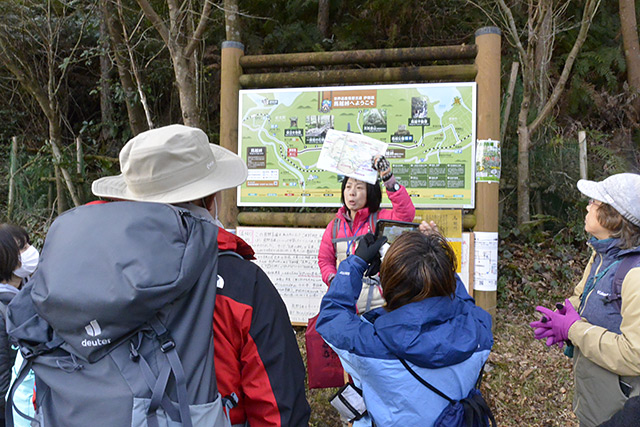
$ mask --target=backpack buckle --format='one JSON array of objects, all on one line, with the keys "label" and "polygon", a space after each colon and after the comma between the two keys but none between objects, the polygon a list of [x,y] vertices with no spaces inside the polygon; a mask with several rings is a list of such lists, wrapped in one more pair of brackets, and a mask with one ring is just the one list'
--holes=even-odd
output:
[{"label": "backpack buckle", "polygon": [[130,344],[130,352],[129,356],[132,361],[134,362],[138,362],[140,358],[140,355],[133,343],[132,341]]},{"label": "backpack buckle", "polygon": [[175,342],[171,336],[168,331],[158,336],[158,340],[160,341],[160,348],[163,353],[165,353],[175,348],[176,347]]}]

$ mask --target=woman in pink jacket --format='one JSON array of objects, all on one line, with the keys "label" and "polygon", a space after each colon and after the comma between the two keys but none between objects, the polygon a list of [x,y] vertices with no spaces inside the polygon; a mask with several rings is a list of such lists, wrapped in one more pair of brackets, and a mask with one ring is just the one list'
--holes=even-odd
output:
[{"label": "woman in pink jacket", "polygon": [[[318,262],[324,282],[329,286],[337,271],[337,265],[349,255],[355,252],[355,242],[359,237],[375,230],[376,220],[381,219],[389,219],[403,221],[413,221],[415,214],[415,208],[405,187],[398,183],[392,173],[390,163],[382,156],[377,156],[373,162],[373,166],[377,171],[385,187],[389,198],[392,204],[392,209],[379,209],[382,196],[380,182],[372,184],[346,177],[342,182],[341,197],[342,206],[336,214],[336,218],[327,225],[319,248]],[[361,295],[357,305],[359,314],[383,305],[382,293],[376,278],[365,278]]]}]

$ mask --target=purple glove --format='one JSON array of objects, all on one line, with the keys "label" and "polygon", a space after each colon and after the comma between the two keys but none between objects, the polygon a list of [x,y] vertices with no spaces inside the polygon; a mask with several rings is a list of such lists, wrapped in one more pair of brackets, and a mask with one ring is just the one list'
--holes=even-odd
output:
[{"label": "purple glove", "polygon": [[561,349],[564,343],[563,341],[556,341],[554,332],[549,323],[547,317],[543,316],[540,321],[531,322],[530,325],[534,330],[534,335],[535,339],[541,339],[546,338],[546,345],[551,346],[554,344],[558,344]]},{"label": "purple glove", "polygon": [[[553,311],[547,308],[540,306],[536,307],[536,310],[540,312],[549,320],[542,326],[552,331],[553,335],[548,335],[547,344],[549,346],[549,338],[553,338],[551,344],[560,343],[566,341],[568,338],[568,332],[571,326],[577,321],[581,320],[580,316],[576,311],[568,299],[565,299],[564,310]],[[540,335],[542,339],[542,333]]]}]

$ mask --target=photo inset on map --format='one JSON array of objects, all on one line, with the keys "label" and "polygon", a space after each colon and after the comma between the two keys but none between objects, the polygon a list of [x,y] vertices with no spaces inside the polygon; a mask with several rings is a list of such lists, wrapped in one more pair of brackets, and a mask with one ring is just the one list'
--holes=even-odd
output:
[{"label": "photo inset on map", "polygon": [[404,124],[399,124],[397,129],[391,136],[391,142],[412,142],[413,140],[413,136],[407,128],[408,127]]},{"label": "photo inset on map", "polygon": [[386,109],[368,109],[363,112],[363,132],[382,133],[387,133],[387,113]]},{"label": "photo inset on map", "polygon": [[411,97],[411,118],[424,118],[428,117],[428,97]]},{"label": "photo inset on map", "polygon": [[328,115],[319,116],[320,115],[306,116],[305,123],[305,144],[322,144],[328,130],[334,128],[334,116]]}]

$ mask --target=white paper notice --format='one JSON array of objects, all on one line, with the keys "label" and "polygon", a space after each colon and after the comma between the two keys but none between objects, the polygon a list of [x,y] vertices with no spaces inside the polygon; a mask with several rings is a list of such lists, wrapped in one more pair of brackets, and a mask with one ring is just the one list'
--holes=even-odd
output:
[{"label": "white paper notice", "polygon": [[377,155],[384,155],[386,151],[388,144],[378,140],[361,134],[339,131],[330,128],[326,135],[318,161],[317,166],[322,169],[332,172],[350,177],[373,184],[375,183],[377,177],[377,173],[371,166],[372,158]]},{"label": "white paper notice", "polygon": [[498,255],[498,232],[474,232],[475,240],[475,261],[474,284],[474,290],[485,291],[497,291]]}]

